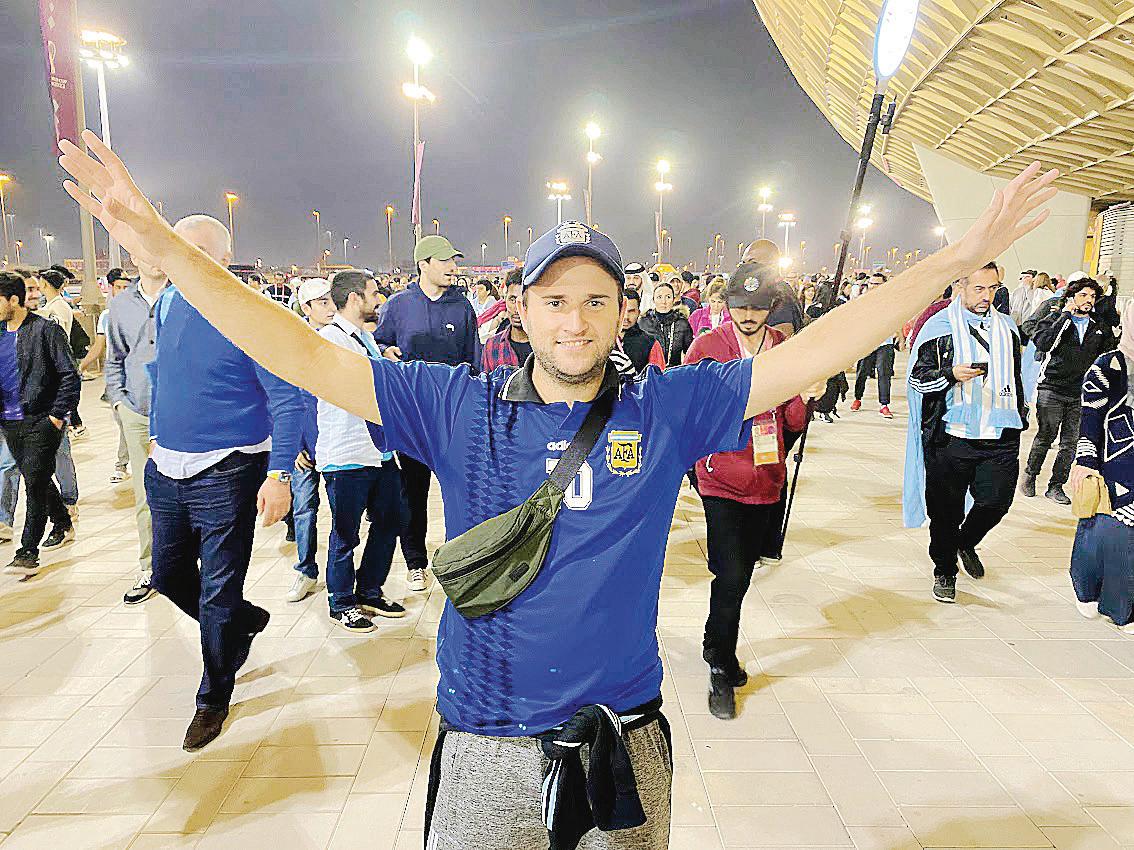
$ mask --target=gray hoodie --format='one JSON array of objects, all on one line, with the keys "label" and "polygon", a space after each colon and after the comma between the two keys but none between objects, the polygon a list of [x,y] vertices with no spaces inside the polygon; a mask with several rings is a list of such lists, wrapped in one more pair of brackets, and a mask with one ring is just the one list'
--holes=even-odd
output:
[{"label": "gray hoodie", "polygon": [[140,282],[136,281],[128,289],[110,301],[107,325],[107,355],[105,367],[106,395],[112,406],[122,402],[137,414],[148,417],[150,413],[151,395],[150,379],[146,367],[155,357],[155,329],[153,308],[140,290]]}]

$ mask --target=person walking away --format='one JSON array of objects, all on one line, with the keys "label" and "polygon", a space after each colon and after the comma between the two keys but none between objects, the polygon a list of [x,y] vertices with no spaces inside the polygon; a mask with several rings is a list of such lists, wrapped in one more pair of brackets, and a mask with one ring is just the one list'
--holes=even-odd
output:
[{"label": "person walking away", "polygon": [[[286,596],[287,602],[300,602],[312,593],[318,585],[318,568],[316,560],[318,545],[317,518],[320,504],[319,485],[322,476],[316,468],[318,428],[317,399],[308,392],[301,390],[304,407],[300,436],[299,449],[291,479],[292,517],[297,553],[296,574]],[[317,332],[330,324],[335,314],[330,282],[322,278],[311,278],[298,285],[298,301],[310,327]]]},{"label": "person walking away", "polygon": [[675,295],[674,287],[669,282],[659,282],[653,288],[654,308],[642,316],[639,320],[638,326],[661,345],[666,367],[680,365],[685,354],[693,340],[693,333],[688,321],[674,309]]},{"label": "person walking away", "polygon": [[[152,400],[150,420],[153,448],[144,476],[153,525],[152,586],[200,624],[203,671],[196,699],[196,711],[184,737],[183,748],[194,752],[219,736],[228,715],[236,674],[248,657],[253,639],[267,627],[269,612],[244,600],[243,589],[251,555],[257,514],[267,527],[281,519],[290,507],[290,472],[296,459],[303,402],[298,389],[258,366],[212,326],[178,289],[177,279],[162,294],[155,308],[156,352],[151,366]],[[231,236],[223,224],[207,215],[192,215],[179,221],[173,232],[202,255],[226,267],[231,258]],[[264,308],[293,318],[295,314],[250,288],[246,291]]]},{"label": "person walking away", "polygon": [[[1010,509],[1019,473],[1020,434],[1027,426],[1027,409],[1021,375],[1021,352],[1018,331],[1009,316],[991,308],[1000,273],[991,262],[958,283],[959,297],[926,323],[915,341],[912,356],[916,359],[908,378],[910,410],[903,503],[905,527],[920,527],[929,514],[929,554],[935,566],[933,596],[942,603],[955,603],[958,556],[971,578],[982,579],[986,571],[975,549],[990,531],[996,527]],[[972,507],[965,513],[966,497],[972,497]]]},{"label": "person walking away", "polygon": [[[320,399],[318,409],[317,469],[325,478],[332,519],[326,575],[330,619],[349,632],[364,633],[375,630],[371,617],[404,618],[407,609],[383,595],[383,584],[388,577],[397,538],[406,520],[401,478],[392,453],[378,451],[363,419]],[[340,346],[372,358],[381,358],[377,345],[362,326],[376,318],[378,292],[375,281],[365,272],[350,270],[337,272],[331,282],[331,294],[337,311],[333,321],[319,331],[320,336]],[[364,513],[370,520],[366,543],[356,572],[353,553],[360,543],[360,526]]]},{"label": "person walking away", "polygon": [[[855,395],[850,408],[852,412],[860,411],[868,377],[877,377],[879,403],[879,414],[885,419],[894,419],[889,406],[891,399],[891,386],[894,370],[894,364],[897,336],[886,341],[858,363],[856,372]],[[867,283],[868,289],[874,289],[886,283],[885,275],[878,273],[870,276]]]},{"label": "person walking away", "polygon": [[145,469],[150,451],[150,435],[151,385],[149,369],[155,355],[155,306],[169,282],[161,269],[138,262],[139,277],[125,292],[112,300],[106,313],[107,358],[105,368],[106,394],[125,440],[133,478],[134,514],[139,546],[139,570],[133,585],[123,596],[124,604],[135,605],[144,602],[156,592],[152,585],[152,528],[150,510],[146,498]]},{"label": "person walking away", "polygon": [[1126,634],[1134,636],[1134,519],[1134,452],[1130,451],[1130,424],[1134,419],[1134,300],[1127,303],[1121,320],[1122,334],[1117,350],[1101,355],[1087,372],[1083,386],[1080,437],[1074,466],[1070,478],[1073,488],[1082,488],[1090,476],[1100,477],[1110,499],[1111,511],[1080,520],[1073,549],[1070,572],[1079,612],[1088,617],[1107,616]]},{"label": "person walking away", "polygon": [[[755,568],[760,567],[768,536],[779,537],[780,527],[775,522],[775,506],[787,476],[783,434],[785,427],[801,431],[807,418],[807,404],[798,396],[756,417],[744,449],[713,454],[696,462],[696,476],[706,518],[708,565],[713,577],[710,589],[710,609],[704,632],[703,657],[710,667],[709,708],[712,715],[725,720],[736,716],[734,689],[747,684],[747,675],[737,656],[741,608]],[[783,334],[766,326],[766,320],[783,294],[778,270],[749,263],[734,275],[725,294],[734,322],[721,325],[696,339],[684,361],[688,366],[708,359],[724,363],[747,357],[757,357],[785,340]]]},{"label": "person walking away", "polygon": [[[67,415],[78,403],[81,381],[61,326],[28,311],[24,304],[26,289],[21,275],[3,271],[0,275],[0,385],[3,401],[0,417],[6,443],[25,481],[26,511],[20,546],[4,572],[29,578],[39,573],[39,549],[54,549],[75,540],[73,522],[52,480],[52,474]],[[53,529],[44,540],[44,534],[49,519]]]},{"label": "person walking away", "polygon": [[1047,315],[1033,323],[1032,340],[1043,357],[1039,375],[1036,409],[1038,431],[1033,441],[1020,487],[1025,498],[1036,496],[1036,483],[1051,448],[1058,438],[1059,447],[1045,497],[1060,505],[1069,506],[1072,502],[1064,490],[1075,456],[1078,437],[1084,375],[1102,353],[1112,349],[1113,337],[1094,316],[1094,307],[1102,292],[1100,285],[1090,277],[1071,283],[1064,296],[1055,301]]},{"label": "person walking away", "polygon": [[[385,306],[374,336],[385,358],[395,361],[419,361],[457,366],[466,363],[475,369],[480,362],[476,315],[472,305],[453,285],[457,268],[456,259],[464,256],[443,236],[431,235],[422,238],[415,247],[414,257],[419,273],[419,280],[391,298]],[[409,522],[401,537],[401,550],[407,565],[407,585],[410,590],[421,592],[427,589],[426,570],[430,562],[425,543],[428,530],[428,501],[432,472],[421,460],[401,453],[399,459],[410,516]]]}]

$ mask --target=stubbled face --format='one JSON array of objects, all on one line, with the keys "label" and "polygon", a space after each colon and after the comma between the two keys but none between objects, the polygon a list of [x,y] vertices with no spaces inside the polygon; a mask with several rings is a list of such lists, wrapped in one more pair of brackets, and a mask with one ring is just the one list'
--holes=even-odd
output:
[{"label": "stubbled face", "polygon": [[[380,294],[376,282],[372,279],[367,281],[363,295],[361,296],[360,318],[365,323],[375,322],[377,319],[377,314],[380,303]],[[359,293],[351,293],[351,299],[360,298]]]},{"label": "stubbled face", "polygon": [[457,263],[456,257],[445,260],[431,259],[421,264],[421,270],[422,278],[430,284],[439,288],[448,288],[456,281]]},{"label": "stubbled face", "polygon": [[508,287],[506,299],[506,308],[508,317],[510,322],[513,327],[521,327],[520,309],[520,305],[522,294],[522,287],[518,284],[514,284]]},{"label": "stubbled face", "polygon": [[730,314],[734,327],[742,334],[746,336],[752,336],[762,329],[765,325],[770,312],[769,310],[735,306],[730,308]]},{"label": "stubbled face", "polygon": [[34,276],[25,280],[25,288],[26,292],[25,299],[25,305],[28,310],[35,310],[40,307],[42,300],[41,282],[39,278]]},{"label": "stubbled face", "polygon": [[520,307],[520,315],[539,365],[551,377],[564,384],[586,383],[602,375],[616,340],[622,316],[618,284],[597,261],[584,257],[569,257],[553,262],[536,283],[527,288]]},{"label": "stubbled face", "polygon": [[621,325],[621,330],[624,332],[637,323],[641,315],[639,299],[626,299]]},{"label": "stubbled face", "polygon": [[1076,293],[1072,300],[1073,307],[1073,311],[1080,316],[1089,314],[1094,308],[1096,301],[1096,291],[1092,288],[1085,288]]},{"label": "stubbled face", "polygon": [[661,285],[654,289],[654,308],[657,313],[663,314],[671,312],[674,304],[675,296],[669,285]]},{"label": "stubbled face", "polygon": [[331,295],[326,295],[310,301],[302,305],[303,312],[316,330],[332,323],[336,311]]},{"label": "stubbled face", "polygon": [[998,271],[992,269],[980,269],[969,276],[964,285],[961,292],[963,306],[970,311],[979,315],[986,315],[990,310],[993,298],[1000,284]]},{"label": "stubbled face", "polygon": [[19,305],[17,296],[11,296],[10,298],[4,299],[0,299],[0,321],[6,322],[12,319],[15,310]]},{"label": "stubbled face", "polygon": [[643,280],[641,274],[631,274],[626,276],[626,289],[642,290]]}]

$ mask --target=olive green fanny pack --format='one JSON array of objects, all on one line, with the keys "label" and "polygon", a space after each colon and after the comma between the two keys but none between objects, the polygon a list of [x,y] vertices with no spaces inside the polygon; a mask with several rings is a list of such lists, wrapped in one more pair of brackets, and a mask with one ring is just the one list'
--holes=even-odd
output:
[{"label": "olive green fanny pack", "polygon": [[484,521],[439,547],[434,554],[432,570],[446,595],[459,613],[470,620],[500,610],[529,587],[540,572],[550,546],[555,521],[566,492],[602,433],[611,415],[616,391],[611,389],[594,402],[580,428],[546,480],[525,502],[502,514]]}]

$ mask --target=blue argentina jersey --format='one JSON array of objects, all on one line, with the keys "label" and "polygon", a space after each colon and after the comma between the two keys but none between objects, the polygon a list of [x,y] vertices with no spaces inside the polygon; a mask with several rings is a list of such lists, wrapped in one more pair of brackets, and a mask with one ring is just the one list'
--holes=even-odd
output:
[{"label": "blue argentina jersey", "polygon": [[[542,571],[532,585],[501,611],[471,621],[447,604],[440,624],[437,647],[439,712],[458,730],[496,736],[520,736],[541,733],[569,719],[582,705],[603,704],[622,712],[659,696],[662,676],[656,633],[661,574],[669,528],[684,473],[700,458],[714,452],[742,450],[750,434],[743,420],[752,376],[750,359],[720,364],[711,361],[652,374],[643,381],[623,385],[609,368],[603,388],[618,393],[611,419],[566,496]],[[580,426],[591,404],[543,403],[531,380],[531,357],[523,369],[502,368],[474,377],[467,368],[417,362],[398,364],[382,359],[373,362],[376,396],[383,423],[370,429],[379,449],[403,451],[433,468],[444,496],[446,535],[450,538],[521,503],[540,486]]]}]

